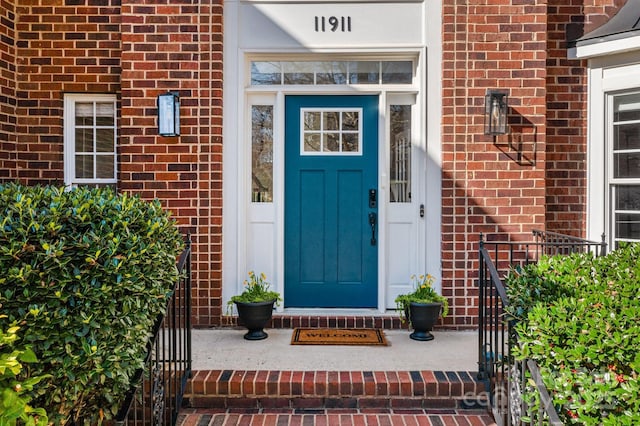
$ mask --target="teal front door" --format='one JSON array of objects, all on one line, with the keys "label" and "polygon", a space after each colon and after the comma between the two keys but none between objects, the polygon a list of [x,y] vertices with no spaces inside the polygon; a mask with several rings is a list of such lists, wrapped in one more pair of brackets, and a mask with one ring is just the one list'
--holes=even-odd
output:
[{"label": "teal front door", "polygon": [[378,295],[378,239],[377,178],[378,158],[378,96],[333,96],[317,95],[313,96],[286,96],[285,104],[285,307],[348,308],[377,307]]}]

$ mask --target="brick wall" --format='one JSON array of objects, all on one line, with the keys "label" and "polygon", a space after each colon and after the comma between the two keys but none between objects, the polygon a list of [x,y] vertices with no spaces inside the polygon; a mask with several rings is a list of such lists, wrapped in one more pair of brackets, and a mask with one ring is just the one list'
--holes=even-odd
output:
[{"label": "brick wall", "polygon": [[[544,172],[545,150],[545,120],[546,0],[515,1],[507,0],[489,0],[470,2],[445,0],[443,7],[443,174],[442,249],[443,263],[443,292],[451,299],[452,313],[447,319],[447,324],[458,327],[473,325],[477,316],[477,289],[475,283],[477,268],[477,251],[480,232],[490,239],[509,234],[511,239],[528,239],[532,228],[544,228],[545,180]],[[506,89],[509,93],[509,135],[494,137],[484,135],[484,95],[488,89]]]},{"label": "brick wall", "polygon": [[[64,92],[116,93],[120,101],[120,189],[162,200],[194,242],[194,325],[218,325],[221,319],[222,129],[222,0],[185,0],[175,4],[150,0],[26,0],[17,6],[3,1],[0,25],[0,180],[19,178],[26,183],[60,183],[63,178],[62,106]],[[473,326],[476,316],[476,252],[480,232],[490,239],[509,234],[510,239],[528,239],[532,227],[575,233],[584,229],[586,124],[586,83],[583,62],[566,60],[566,34],[590,31],[610,17],[625,0],[521,0],[479,0],[475,1],[443,0],[443,198],[442,221],[443,290],[453,303],[447,325],[459,327]],[[485,90],[494,88],[508,90],[510,135],[492,137],[483,135]],[[181,93],[182,136],[170,138],[157,137],[156,96],[169,90]]]},{"label": "brick wall", "polygon": [[[0,179],[18,179],[27,184],[63,182],[63,96],[65,92],[88,93],[116,93],[120,104],[119,169],[120,190],[138,193],[147,199],[158,198],[171,210],[185,233],[192,233],[194,256],[194,325],[214,325],[220,321],[222,178],[221,110],[222,106],[222,1],[183,1],[175,5],[162,1],[133,2],[116,0],[29,0],[20,3],[14,17],[3,20],[2,57],[2,70],[0,110],[3,130],[8,129],[0,154],[0,165],[15,164]],[[156,96],[169,90],[176,90],[181,94],[182,136],[173,138],[157,137]],[[16,59],[11,59],[10,34],[14,22],[16,29]],[[17,103],[15,111],[10,110],[14,86]],[[17,87],[12,81],[11,67],[16,66]],[[3,4],[3,14],[13,13],[11,6]],[[15,119],[15,129],[3,124]]]},{"label": "brick wall", "polygon": [[17,146],[17,166],[16,177],[29,184],[58,182],[63,183],[63,139],[62,134],[63,92],[115,93],[119,92],[119,0],[103,0],[86,2],[82,0],[31,0],[20,2],[16,9],[17,55],[17,124],[16,128]]},{"label": "brick wall", "polygon": [[[146,198],[159,198],[165,207],[174,212],[184,231],[192,233],[194,278],[193,303],[194,325],[216,325],[220,323],[221,303],[222,143],[221,139],[222,93],[222,6],[219,0],[204,1],[192,0],[169,4],[165,1],[122,1],[122,98],[120,146],[121,154],[120,182],[123,190],[142,194]],[[168,91],[178,91],[181,101],[181,137],[157,137],[156,102],[157,96]]]},{"label": "brick wall", "polygon": [[16,122],[15,114],[16,98],[15,88],[16,84],[15,61],[15,4],[11,1],[2,1],[0,8],[0,179],[9,179],[15,174],[16,166],[15,160],[16,150],[15,126]]},{"label": "brick wall", "polygon": [[549,0],[548,4],[547,77],[547,139],[546,184],[547,188],[546,203],[546,226],[548,230],[582,237],[586,237],[587,121],[587,78],[586,61],[567,60],[567,38],[574,39],[596,28],[614,15],[626,0],[595,0],[588,2],[581,0]]}]

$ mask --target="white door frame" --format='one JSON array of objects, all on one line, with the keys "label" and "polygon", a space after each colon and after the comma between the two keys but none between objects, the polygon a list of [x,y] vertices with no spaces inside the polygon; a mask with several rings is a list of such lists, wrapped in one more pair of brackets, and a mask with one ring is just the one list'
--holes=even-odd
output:
[{"label": "white door frame", "polygon": [[[387,242],[388,196],[388,152],[386,115],[388,100],[400,96],[415,96],[413,133],[415,142],[423,154],[422,183],[416,182],[416,205],[425,204],[425,218],[419,221],[418,233],[422,242],[416,250],[416,270],[407,273],[430,273],[440,279],[441,173],[440,115],[441,111],[441,1],[423,3],[425,27],[418,45],[384,46],[377,42],[377,48],[345,49],[334,47],[322,49],[304,47],[276,46],[270,51],[248,47],[241,25],[233,25],[242,22],[242,9],[239,1],[226,1],[225,8],[224,94],[223,135],[223,271],[222,304],[240,290],[248,269],[254,269],[266,272],[275,290],[283,292],[284,260],[284,204],[276,202],[266,206],[250,202],[250,155],[248,145],[250,138],[250,119],[248,113],[252,101],[273,102],[275,118],[274,123],[274,198],[284,199],[284,147],[282,143],[284,126],[284,99],[287,94],[379,94],[381,118],[379,122],[379,258],[378,311],[384,311],[392,305],[388,291]],[[411,88],[372,86],[364,87],[332,86],[328,92],[326,86],[272,86],[250,87],[248,75],[250,60],[276,57],[281,60],[343,57],[366,59],[383,59],[414,58],[417,62],[415,83]],[[265,241],[260,250],[268,255],[256,256],[248,237],[251,226],[251,235],[262,232]],[[248,260],[259,257],[258,261]]]}]

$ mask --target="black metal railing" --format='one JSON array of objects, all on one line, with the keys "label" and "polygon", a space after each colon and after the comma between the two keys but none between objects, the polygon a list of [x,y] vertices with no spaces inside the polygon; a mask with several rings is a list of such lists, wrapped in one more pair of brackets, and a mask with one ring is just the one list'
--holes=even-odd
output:
[{"label": "black metal railing", "polygon": [[[529,360],[516,364],[511,356],[511,345],[517,343],[513,322],[505,319],[503,310],[509,303],[507,292],[503,279],[512,267],[537,262],[543,255],[567,255],[579,252],[592,252],[597,256],[606,255],[607,247],[604,234],[600,242],[591,241],[556,233],[534,230],[532,242],[486,241],[481,234],[479,246],[479,327],[478,360],[479,378],[485,381],[492,411],[497,425],[520,425],[523,418],[536,419],[544,419],[544,424],[561,425],[560,421],[542,381],[537,366]],[[536,384],[538,405],[543,411],[539,413],[530,412],[530,405],[518,396],[529,382],[530,376]]]},{"label": "black metal railing", "polygon": [[180,256],[177,265],[180,277],[174,288],[173,294],[168,303],[166,313],[157,318],[153,331],[153,336],[148,345],[148,351],[144,367],[134,378],[133,385],[115,419],[115,425],[175,425],[187,383],[191,373],[191,245],[188,239],[186,248]]}]

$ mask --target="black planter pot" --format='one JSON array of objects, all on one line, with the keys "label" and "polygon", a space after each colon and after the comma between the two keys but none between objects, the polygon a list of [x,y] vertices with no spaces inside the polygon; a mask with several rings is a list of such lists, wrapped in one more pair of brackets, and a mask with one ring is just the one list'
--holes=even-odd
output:
[{"label": "black planter pot", "polygon": [[419,341],[429,341],[434,339],[434,337],[430,332],[438,320],[442,309],[442,303],[421,303],[411,302],[409,308],[409,319],[414,331],[410,336],[411,339]]},{"label": "black planter pot", "polygon": [[265,302],[257,302],[251,303],[235,302],[237,308],[239,320],[239,324],[243,325],[249,330],[243,337],[248,340],[260,340],[268,338],[268,334],[263,331],[263,329],[272,317],[273,307],[276,300]]}]

